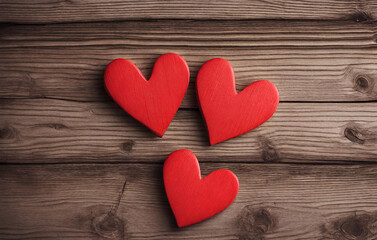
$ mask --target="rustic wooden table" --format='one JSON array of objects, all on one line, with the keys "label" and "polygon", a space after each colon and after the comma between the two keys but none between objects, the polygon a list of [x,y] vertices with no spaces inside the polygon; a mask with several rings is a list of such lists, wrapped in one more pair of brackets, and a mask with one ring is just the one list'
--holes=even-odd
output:
[{"label": "rustic wooden table", "polygon": [[[358,239],[377,239],[377,2],[373,0],[310,0],[296,1],[282,0],[192,1],[70,0],[54,1],[0,0],[0,239]],[[255,80],[268,79],[280,89],[281,101],[276,114],[262,126],[242,136],[210,147],[202,120],[194,100],[194,82],[199,66],[215,56],[229,60],[235,69],[237,89],[241,90]],[[179,111],[162,139],[157,137],[122,111],[107,95],[103,87],[103,71],[110,60],[121,57],[132,60],[147,77],[156,58],[166,52],[174,52],[183,56],[190,66],[191,78],[189,89]],[[181,148],[190,149],[199,157],[203,175],[219,168],[227,168],[236,173],[240,181],[240,191],[234,203],[222,213],[206,221],[190,227],[178,229],[167,201],[162,182],[162,164],[168,153]]]}]

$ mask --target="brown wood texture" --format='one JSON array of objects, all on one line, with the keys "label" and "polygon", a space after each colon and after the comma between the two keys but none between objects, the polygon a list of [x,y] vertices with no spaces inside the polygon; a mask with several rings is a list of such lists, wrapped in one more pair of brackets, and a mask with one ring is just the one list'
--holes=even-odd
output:
[{"label": "brown wood texture", "polygon": [[0,22],[33,23],[49,23],[64,22],[87,21],[109,21],[124,20],[147,19],[262,19],[333,19],[366,18],[375,19],[377,15],[376,13],[377,3],[373,0],[304,0],[300,1],[288,0],[265,1],[261,0],[249,0],[228,1],[224,0],[216,1],[207,1],[195,0],[191,1],[177,0],[171,1],[143,0],[139,1],[129,0],[118,1],[114,0],[105,1],[94,0],[90,1],[78,0],[60,0],[62,1],[48,0],[31,1],[25,0],[2,0],[0,3]]},{"label": "brown wood texture", "polygon": [[[373,0],[288,0],[266,1],[259,0],[213,1],[121,1],[75,0],[53,1],[0,0],[0,239],[256,239],[330,239],[377,240],[377,2]],[[159,138],[125,113],[107,95],[103,86],[103,71],[110,61],[119,57],[131,59],[148,78],[157,56],[168,52],[178,53],[187,60],[191,73],[190,86],[180,109],[163,138]],[[205,61],[217,57],[225,58],[234,66],[238,92],[254,81],[263,79],[272,81],[279,89],[281,102],[275,115],[263,125],[244,135],[210,147],[204,124],[196,105],[194,83],[199,68]],[[188,228],[178,229],[167,201],[162,182],[162,162],[171,151],[188,148],[197,155],[204,175],[219,168],[233,170],[240,180],[240,191],[233,205],[217,216]]]},{"label": "brown wood texture", "polygon": [[[241,90],[253,81],[265,79],[272,81],[279,89],[281,101],[313,101],[317,102],[352,101],[377,101],[377,62],[376,23],[359,23],[351,21],[176,21],[154,21],[152,22],[133,22],[41,25],[32,26],[26,25],[8,25],[3,27],[0,34],[0,72],[0,97],[40,97],[66,99],[84,101],[109,101],[103,87],[103,72],[107,64],[113,59],[122,57],[132,60],[146,76],[149,76],[154,62],[159,55],[169,52],[174,52],[183,56],[188,62],[191,73],[191,82],[194,82],[199,68],[204,62],[212,58],[221,57],[229,60],[235,70],[237,89]],[[182,107],[195,108],[194,84],[191,83]]]},{"label": "brown wood texture", "polygon": [[4,217],[0,218],[0,239],[7,239],[233,239],[376,239],[377,231],[377,202],[373,201],[377,193],[377,166],[364,166],[265,164],[232,164],[202,163],[201,168],[204,175],[218,168],[228,168],[236,173],[240,181],[240,191],[234,203],[222,213],[202,223],[183,229],[177,229],[172,213],[169,208],[162,183],[162,164],[44,165],[5,166],[0,169],[2,183],[0,187],[2,195],[0,199],[0,211]]},{"label": "brown wood texture", "polygon": [[1,123],[0,153],[3,157],[1,162],[16,163],[82,162],[106,162],[110,161],[121,162],[137,161],[150,162],[161,162],[173,151],[185,148],[192,150],[198,157],[200,161],[233,162],[334,162],[340,163],[359,162],[377,162],[377,103],[280,103],[277,111],[269,121],[251,132],[216,145],[210,146],[203,121],[198,110],[179,110],[163,138],[158,137],[127,114],[114,103],[84,103],[69,101],[41,99],[13,99],[2,101],[0,112]]}]

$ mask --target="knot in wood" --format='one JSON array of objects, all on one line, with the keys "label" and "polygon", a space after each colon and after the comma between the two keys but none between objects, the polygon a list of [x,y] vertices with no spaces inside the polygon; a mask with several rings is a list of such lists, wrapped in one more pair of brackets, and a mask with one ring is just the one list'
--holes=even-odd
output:
[{"label": "knot in wood", "polygon": [[106,239],[110,239],[123,240],[125,235],[124,234],[124,225],[123,221],[111,212],[109,212],[93,219],[92,222],[92,226],[95,233],[101,237],[102,237]]},{"label": "knot in wood", "polygon": [[251,206],[247,206],[243,208],[243,209],[239,219],[240,233],[240,239],[262,239],[264,234],[272,231],[276,225],[276,220],[267,209],[263,208],[257,208],[255,209]]},{"label": "knot in wood", "polygon": [[365,22],[372,22],[374,21],[372,16],[366,12],[362,11],[360,11],[351,15],[350,19],[356,22],[362,23]]},{"label": "knot in wood", "polygon": [[262,153],[262,159],[267,162],[278,162],[279,160],[278,154],[277,153],[275,149],[270,147],[269,147],[265,149],[264,149]]},{"label": "knot in wood", "polygon": [[17,135],[17,133],[16,129],[10,126],[5,126],[7,127],[0,128],[0,139],[11,139],[16,137]]},{"label": "knot in wood", "polygon": [[264,137],[260,137],[259,140],[261,145],[262,151],[262,159],[266,162],[276,162],[280,161],[280,158],[278,152],[275,148],[271,141]]},{"label": "knot in wood", "polygon": [[121,150],[125,151],[126,152],[130,152],[132,149],[135,143],[133,140],[128,140],[126,141],[121,144]]},{"label": "knot in wood", "polygon": [[371,239],[377,235],[377,212],[371,212],[358,215],[353,215],[343,218],[338,219],[332,223],[324,225],[322,228],[323,238],[326,239],[341,239],[358,240]]},{"label": "knot in wood", "polygon": [[340,231],[341,231],[343,235],[349,239],[356,239],[360,238],[364,239],[366,237],[367,233],[367,232],[364,225],[362,221],[356,217],[355,218],[351,218],[346,220],[340,227]]},{"label": "knot in wood", "polygon": [[362,93],[366,93],[370,91],[371,89],[371,80],[366,76],[358,76],[355,78],[354,85],[354,89]]},{"label": "knot in wood", "polygon": [[344,131],[344,136],[352,142],[358,143],[359,144],[363,144],[365,143],[365,139],[362,133],[356,128],[354,128],[346,127]]}]

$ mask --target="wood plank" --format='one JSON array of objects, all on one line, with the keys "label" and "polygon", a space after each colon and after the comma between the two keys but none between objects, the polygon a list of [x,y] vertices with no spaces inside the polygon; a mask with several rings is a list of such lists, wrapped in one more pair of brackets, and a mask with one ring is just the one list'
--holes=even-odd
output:
[{"label": "wood plank", "polygon": [[377,162],[377,103],[335,103],[331,104],[307,103],[280,103],[277,111],[271,119],[260,127],[244,135],[210,147],[204,124],[198,110],[179,110],[163,138],[159,138],[129,116],[114,103],[86,103],[41,99],[2,100],[0,108],[0,150],[1,162],[16,163],[87,162],[161,162],[174,150],[186,148],[195,152],[201,161],[262,162],[336,162],[340,163],[361,162]]},{"label": "wood plank", "polygon": [[3,215],[0,219],[0,239],[178,239],[371,239],[375,239],[377,232],[377,203],[375,199],[377,192],[377,165],[331,166],[312,165],[242,164],[201,164],[203,175],[220,168],[226,168],[233,171],[240,179],[240,191],[234,203],[222,213],[206,221],[190,227],[178,229],[166,199],[162,181],[162,165],[133,164],[95,165],[52,165],[4,166],[0,168],[1,183],[0,211]]},{"label": "wood plank", "polygon": [[42,46],[87,46],[110,45],[151,46],[201,47],[205,48],[216,47],[246,47],[250,48],[261,47],[275,48],[288,47],[341,47],[345,45],[349,46],[358,47],[375,44],[377,29],[377,22],[357,22],[350,20],[337,21],[295,20],[280,21],[276,20],[244,20],[240,21],[224,20],[214,21],[208,20],[204,21],[188,20],[155,20],[149,21],[105,22],[81,23],[72,23],[37,25],[3,24],[0,33],[0,48]]},{"label": "wood plank", "polygon": [[[183,56],[188,62],[191,72],[191,81],[194,82],[199,67],[210,58],[221,57],[230,61],[235,70],[237,87],[239,91],[255,80],[267,79],[277,85],[282,101],[314,101],[318,102],[341,101],[368,101],[377,100],[377,63],[376,24],[362,24],[346,21],[323,22],[319,21],[211,21],[207,22],[187,21],[159,21],[151,22],[98,23],[82,24],[59,24],[43,26],[8,26],[0,30],[0,98],[25,97],[40,97],[69,99],[83,101],[109,101],[103,87],[103,72],[106,66],[111,60],[121,57],[130,59],[137,64],[145,75],[149,77],[154,60],[162,53],[175,52]],[[192,82],[182,107],[195,108],[194,85]]]},{"label": "wood plank", "polygon": [[317,19],[326,20],[330,19],[365,18],[375,19],[377,14],[376,10],[377,6],[376,2],[372,0],[303,0],[298,2],[289,0],[266,1],[260,0],[216,1],[202,1],[198,0],[188,1],[179,0],[169,1],[146,0],[138,1],[126,0],[120,1],[112,0],[104,2],[100,1],[69,0],[59,1],[48,0],[31,2],[26,0],[2,0],[0,3],[0,22],[31,23],[49,23],[64,22],[87,21],[109,21],[143,19]]}]

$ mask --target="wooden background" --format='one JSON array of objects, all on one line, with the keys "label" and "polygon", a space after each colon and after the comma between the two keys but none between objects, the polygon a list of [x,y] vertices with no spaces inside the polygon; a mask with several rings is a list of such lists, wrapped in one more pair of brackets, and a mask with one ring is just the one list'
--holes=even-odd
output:
[{"label": "wooden background", "polygon": [[[0,239],[295,239],[377,239],[377,2],[373,0],[275,0],[194,1],[68,0],[0,0]],[[272,81],[279,89],[281,102],[275,115],[259,128],[240,137],[209,147],[204,125],[194,100],[194,81],[200,65],[215,56],[229,60],[235,69],[237,89],[241,90],[253,81],[263,79]],[[188,92],[179,111],[162,139],[157,137],[122,111],[106,94],[103,87],[103,71],[111,60],[120,57],[130,59],[149,77],[153,63],[159,55],[168,52],[178,53],[188,61],[192,77]],[[162,174],[163,161],[170,152],[184,148],[190,149],[199,157],[203,175],[219,168],[228,168],[240,178],[240,191],[234,203],[222,213],[202,223],[182,229],[177,228],[163,189]]]}]

